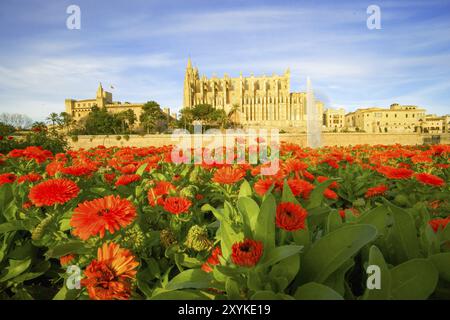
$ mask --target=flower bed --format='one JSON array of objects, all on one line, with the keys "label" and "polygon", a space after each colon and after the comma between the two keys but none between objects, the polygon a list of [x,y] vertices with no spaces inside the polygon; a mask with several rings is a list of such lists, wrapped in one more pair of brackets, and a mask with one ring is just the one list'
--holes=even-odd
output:
[{"label": "flower bed", "polygon": [[405,299],[450,298],[450,203],[448,145],[418,146],[369,146],[311,149],[283,143],[280,150],[280,170],[273,176],[261,176],[262,165],[176,164],[171,161],[171,147],[125,148],[100,147],[57,154],[35,147],[12,151],[0,158],[0,299]]}]

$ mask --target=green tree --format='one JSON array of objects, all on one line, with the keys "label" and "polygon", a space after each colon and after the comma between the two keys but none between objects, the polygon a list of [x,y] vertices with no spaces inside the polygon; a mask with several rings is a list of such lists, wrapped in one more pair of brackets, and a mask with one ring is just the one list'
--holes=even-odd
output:
[{"label": "green tree", "polygon": [[48,121],[54,126],[57,124],[61,124],[62,120],[59,114],[53,112],[45,119]]},{"label": "green tree", "polygon": [[59,116],[60,118],[60,127],[64,129],[68,132],[70,131],[72,127],[75,123],[75,121],[71,115],[69,113],[65,112],[61,112]]},{"label": "green tree", "polygon": [[158,103],[154,101],[150,101],[145,103],[139,120],[140,120],[142,126],[147,133],[164,131],[168,125],[168,116],[161,109]]},{"label": "green tree", "polygon": [[105,107],[101,109],[96,106],[94,106],[91,111],[84,120],[84,128],[85,134],[118,134],[121,130],[121,123],[120,119],[113,114],[108,112]]},{"label": "green tree", "polygon": [[116,118],[120,121],[121,125],[121,133],[125,133],[130,132],[137,119],[136,115],[132,109],[128,109],[128,110],[123,111],[116,114],[115,115]]}]

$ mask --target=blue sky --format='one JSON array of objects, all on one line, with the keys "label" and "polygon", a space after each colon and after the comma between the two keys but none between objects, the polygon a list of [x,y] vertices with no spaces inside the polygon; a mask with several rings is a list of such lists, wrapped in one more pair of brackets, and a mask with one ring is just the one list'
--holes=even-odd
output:
[{"label": "blue sky", "polygon": [[[446,114],[450,112],[450,1],[422,0],[393,1],[365,0],[314,1],[308,0],[285,1],[177,0],[154,1],[134,0],[123,1],[39,0],[1,0],[0,5],[0,112],[14,112],[25,113],[37,120],[42,120],[51,112],[63,112],[65,98],[83,99],[93,97],[100,80],[106,88],[113,84],[113,100],[135,102],[154,100],[177,111],[181,106],[184,72],[189,55],[201,74],[222,76],[225,72],[232,76],[238,76],[241,70],[244,75],[281,74],[290,66],[291,72],[291,91],[305,91],[307,75],[311,78],[316,96],[325,102],[326,107],[343,107],[348,111],[367,106],[388,106],[392,103],[413,104],[427,108],[429,113]],[[66,7],[76,3],[81,9],[81,30],[66,29]],[[381,30],[369,30],[366,25],[367,15],[366,10],[373,3],[381,8]]]}]

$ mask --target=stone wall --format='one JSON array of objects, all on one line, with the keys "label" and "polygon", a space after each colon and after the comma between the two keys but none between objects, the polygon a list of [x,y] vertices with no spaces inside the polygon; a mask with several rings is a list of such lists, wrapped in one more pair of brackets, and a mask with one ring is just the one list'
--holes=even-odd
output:
[{"label": "stone wall", "polygon": [[[342,146],[362,144],[367,144],[371,145],[382,144],[389,145],[398,143],[405,145],[412,145],[423,144],[425,135],[421,135],[412,133],[399,134],[347,133],[322,133],[322,146]],[[180,139],[172,139],[171,134],[161,134],[159,135],[147,135],[143,136],[137,135],[130,135],[128,141],[122,135],[119,141],[115,135],[105,136],[98,135],[94,136],[78,136],[78,141],[74,141],[70,138],[68,138],[72,149],[82,148],[86,149],[100,145],[108,147],[113,146],[134,146],[138,147],[153,146],[159,146],[182,143]],[[295,143],[301,146],[307,146],[307,134],[280,134],[280,141],[285,141],[291,143]],[[441,134],[440,143],[450,143],[450,134]],[[200,136],[191,135],[192,146],[194,144],[194,139]],[[270,135],[267,140],[270,141]],[[243,135],[235,135],[236,137]]]}]

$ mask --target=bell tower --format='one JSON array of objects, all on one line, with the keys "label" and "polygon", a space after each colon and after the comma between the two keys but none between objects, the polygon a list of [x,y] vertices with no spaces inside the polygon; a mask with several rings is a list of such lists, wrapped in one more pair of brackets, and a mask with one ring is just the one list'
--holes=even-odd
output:
[{"label": "bell tower", "polygon": [[105,96],[103,88],[101,82],[99,84],[98,90],[97,88],[96,99],[97,107],[99,108],[103,108],[105,105]]}]

